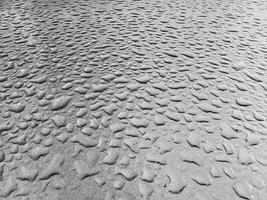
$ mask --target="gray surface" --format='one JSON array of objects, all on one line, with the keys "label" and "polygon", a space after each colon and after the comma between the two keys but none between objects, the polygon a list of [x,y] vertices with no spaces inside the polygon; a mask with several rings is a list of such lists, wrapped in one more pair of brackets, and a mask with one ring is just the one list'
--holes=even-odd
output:
[{"label": "gray surface", "polygon": [[241,199],[258,200],[266,200],[267,150],[266,96],[267,91],[266,61],[267,57],[266,34],[267,1],[236,0],[158,1],[153,0],[129,1],[56,1],[27,0],[23,1],[0,0],[0,106],[0,150],[0,199],[29,200],[137,200],[141,199],[162,200],[237,200]]}]

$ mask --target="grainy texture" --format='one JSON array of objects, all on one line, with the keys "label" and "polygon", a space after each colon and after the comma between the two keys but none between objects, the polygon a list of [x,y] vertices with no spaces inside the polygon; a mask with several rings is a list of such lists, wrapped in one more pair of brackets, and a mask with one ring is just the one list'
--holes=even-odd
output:
[{"label": "grainy texture", "polygon": [[267,43],[267,0],[261,0],[124,0],[0,0],[0,170],[0,199],[15,200],[216,200],[266,200],[267,156]]}]

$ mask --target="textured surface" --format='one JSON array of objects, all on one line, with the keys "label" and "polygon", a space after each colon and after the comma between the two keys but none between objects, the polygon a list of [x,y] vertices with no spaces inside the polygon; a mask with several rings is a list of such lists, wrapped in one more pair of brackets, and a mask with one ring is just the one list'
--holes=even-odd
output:
[{"label": "textured surface", "polygon": [[267,62],[267,2],[263,0],[171,0],[110,1],[54,0],[0,0],[0,7],[0,166],[0,199],[23,200],[170,200],[178,199],[195,200],[267,200],[267,121]]}]

